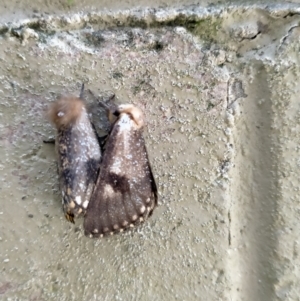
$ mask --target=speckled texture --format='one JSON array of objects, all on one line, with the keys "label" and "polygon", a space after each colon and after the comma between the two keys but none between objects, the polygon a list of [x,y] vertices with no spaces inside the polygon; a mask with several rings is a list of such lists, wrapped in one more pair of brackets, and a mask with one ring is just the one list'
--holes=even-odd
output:
[{"label": "speckled texture", "polygon": [[[42,19],[38,16],[2,26],[0,49],[0,113],[0,171],[1,175],[0,246],[0,297],[6,300],[251,300],[299,300],[299,154],[299,17],[299,8],[292,4],[281,5],[225,6],[221,4],[212,6],[195,6],[178,9],[172,8],[128,10],[111,12],[96,10],[92,13],[72,13],[58,17],[47,15]],[[55,154],[52,146],[43,144],[42,140],[55,134],[43,114],[48,104],[60,93],[78,92],[83,81],[94,91],[113,91],[119,103],[132,103],[144,109],[147,123],[145,137],[152,166],[159,186],[160,204],[147,224],[131,232],[101,240],[84,238],[81,219],[74,226],[66,222],[62,215],[55,165]]]},{"label": "speckled texture", "polygon": [[78,98],[69,96],[61,98],[50,105],[48,115],[53,115],[49,118],[55,126],[57,130],[55,142],[55,148],[57,156],[57,161],[60,189],[62,196],[62,203],[66,219],[73,223],[75,218],[84,215],[89,204],[90,199],[92,195],[99,172],[100,164],[102,156],[99,142],[90,120],[84,101]]},{"label": "speckled texture", "polygon": [[118,107],[117,112],[119,116],[113,125],[106,143],[102,161],[97,182],[84,219],[84,229],[87,236],[97,238],[122,232],[127,229],[131,228],[144,222],[148,217],[152,215],[154,209],[157,205],[157,186],[151,168],[143,136],[143,127],[144,121],[143,114],[139,108],[126,104]]}]

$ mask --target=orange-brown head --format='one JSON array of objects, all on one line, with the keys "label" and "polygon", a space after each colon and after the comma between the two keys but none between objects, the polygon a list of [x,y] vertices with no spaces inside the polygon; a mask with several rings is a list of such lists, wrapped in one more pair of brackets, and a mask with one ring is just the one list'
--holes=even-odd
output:
[{"label": "orange-brown head", "polygon": [[137,107],[131,104],[126,104],[122,105],[119,105],[117,111],[120,114],[125,113],[129,115],[130,115],[131,119],[135,122],[138,129],[142,128],[144,125],[144,119],[143,112]]},{"label": "orange-brown head", "polygon": [[49,107],[48,112],[48,116],[51,122],[58,128],[71,125],[75,123],[81,115],[84,109],[84,104],[82,100],[76,97],[65,97],[61,98],[56,101]]}]

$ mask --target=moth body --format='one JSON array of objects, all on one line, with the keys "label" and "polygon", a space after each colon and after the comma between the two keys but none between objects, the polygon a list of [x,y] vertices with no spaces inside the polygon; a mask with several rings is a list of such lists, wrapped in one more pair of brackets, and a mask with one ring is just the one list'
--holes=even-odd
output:
[{"label": "moth body", "polygon": [[139,224],[152,214],[153,209],[157,204],[157,187],[151,169],[143,136],[143,131],[144,119],[141,110],[131,105],[120,105],[114,114],[117,118],[114,122],[107,142],[96,185],[85,216],[84,224],[85,234],[91,237],[100,237],[120,232]]},{"label": "moth body", "polygon": [[74,223],[74,218],[80,215],[84,215],[88,206],[98,175],[101,157],[101,152],[98,140],[89,119],[86,109],[82,100],[75,97],[66,97],[58,100],[51,106],[48,112],[50,119],[57,129],[57,133],[55,145],[58,161],[58,170],[63,208],[67,220]]}]

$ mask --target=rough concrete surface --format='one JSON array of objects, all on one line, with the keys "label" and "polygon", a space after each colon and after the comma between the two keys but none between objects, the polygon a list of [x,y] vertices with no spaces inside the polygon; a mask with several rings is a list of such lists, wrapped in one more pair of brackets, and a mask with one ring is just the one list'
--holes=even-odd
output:
[{"label": "rough concrete surface", "polygon": [[[121,4],[92,1],[77,3],[73,1],[36,2],[36,8],[30,2],[4,1],[7,9],[1,8],[0,41],[0,174],[1,178],[0,239],[0,300],[246,300],[300,300],[299,220],[300,140],[299,64],[300,34],[300,7],[298,3],[249,4],[223,1],[182,6],[176,2],[170,6],[157,0],[149,9],[146,2],[138,1],[139,8],[133,8],[131,2]],[[82,81],[99,95],[114,92],[119,103],[134,103],[144,110],[147,121],[145,136],[149,154],[159,187],[159,207],[144,225],[130,232],[98,240],[87,239],[83,234],[82,219],[77,220],[76,225],[68,223],[63,216],[53,146],[42,142],[54,136],[55,131],[45,117],[45,110],[58,95],[70,93],[78,95]]]}]

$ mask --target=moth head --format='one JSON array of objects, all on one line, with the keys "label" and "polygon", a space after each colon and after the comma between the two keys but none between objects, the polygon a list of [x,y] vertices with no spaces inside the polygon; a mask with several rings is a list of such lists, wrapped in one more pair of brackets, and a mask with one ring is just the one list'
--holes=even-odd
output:
[{"label": "moth head", "polygon": [[48,116],[51,122],[58,128],[59,128],[71,125],[75,123],[83,112],[84,105],[82,101],[79,98],[75,97],[63,97],[54,102],[49,108],[48,111]]},{"label": "moth head", "polygon": [[144,125],[144,119],[143,112],[137,107],[131,104],[122,104],[124,105],[119,105],[118,108],[114,114],[114,115],[118,116],[124,113],[129,115],[134,122],[135,122],[138,129],[142,128]]}]

